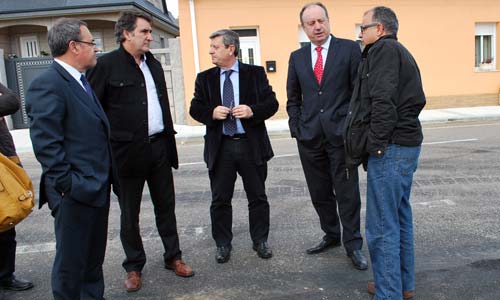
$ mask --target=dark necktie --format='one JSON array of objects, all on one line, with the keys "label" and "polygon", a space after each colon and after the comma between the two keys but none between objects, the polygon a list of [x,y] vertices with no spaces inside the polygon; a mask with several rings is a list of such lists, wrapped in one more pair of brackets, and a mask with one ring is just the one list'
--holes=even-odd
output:
[{"label": "dark necktie", "polygon": [[91,99],[95,99],[94,98],[91,86],[90,85],[85,76],[85,75],[82,74],[80,78],[81,81],[84,87],[86,92]]},{"label": "dark necktie", "polygon": [[[232,70],[226,70],[225,73],[225,80],[223,86],[223,105],[231,109],[234,107],[234,92],[232,83],[230,77]],[[236,133],[236,121],[231,112],[224,121],[223,126],[224,126],[225,134],[232,136]]]},{"label": "dark necktie", "polygon": [[321,80],[323,75],[323,60],[321,50],[322,52],[322,48],[321,46],[317,46],[315,50],[317,51],[317,59],[314,68],[314,73],[316,78],[318,82],[318,84],[321,84]]}]

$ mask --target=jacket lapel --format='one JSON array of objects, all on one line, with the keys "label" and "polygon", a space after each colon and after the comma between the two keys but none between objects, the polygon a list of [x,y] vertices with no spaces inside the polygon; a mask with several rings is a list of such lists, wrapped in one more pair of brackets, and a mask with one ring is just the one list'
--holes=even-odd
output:
[{"label": "jacket lapel", "polygon": [[107,128],[109,129],[109,123],[105,114],[97,98],[93,92],[94,99],[89,99],[89,95],[85,92],[82,86],[60,65],[56,61],[52,65],[56,70],[68,83],[70,89],[75,96],[76,99],[81,103],[86,106],[95,113],[105,123]]},{"label": "jacket lapel", "polygon": [[336,58],[340,50],[339,45],[336,38],[332,35],[331,38],[330,44],[328,50],[327,58],[323,73],[323,76],[321,84],[323,86],[325,81],[330,80],[334,80],[334,78],[326,78],[332,76],[334,72],[335,66],[338,62]]},{"label": "jacket lapel", "polygon": [[247,100],[248,98],[246,94],[247,93],[249,92],[248,85],[249,81],[250,83],[250,78],[249,69],[247,65],[243,63],[239,63],[239,103],[242,104],[247,104]]},{"label": "jacket lapel", "polygon": [[213,92],[210,98],[212,102],[213,107],[215,107],[222,104],[221,92],[220,87],[220,67],[216,67],[212,69],[212,73],[209,75],[211,76],[213,80],[209,80],[209,85],[210,83],[209,89]]}]

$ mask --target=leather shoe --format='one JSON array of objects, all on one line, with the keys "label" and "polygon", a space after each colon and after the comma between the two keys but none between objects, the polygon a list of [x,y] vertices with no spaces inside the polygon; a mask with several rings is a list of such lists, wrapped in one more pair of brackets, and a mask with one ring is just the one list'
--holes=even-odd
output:
[{"label": "leather shoe", "polygon": [[[404,300],[408,300],[413,299],[413,298],[415,295],[416,294],[415,291],[409,290],[403,290],[402,295],[403,293],[403,298]],[[369,281],[368,284],[368,290],[369,294],[374,295],[375,293],[375,285],[374,281]]]},{"label": "leather shoe", "polygon": [[125,281],[125,288],[127,292],[133,292],[137,291],[142,287],[141,276],[141,272],[135,271],[130,271],[132,272],[127,272],[127,278]]},{"label": "leather shoe", "polygon": [[194,272],[192,268],[188,265],[181,259],[176,259],[166,263],[165,264],[165,268],[171,270],[173,270],[177,276],[186,277],[190,277],[194,275]]},{"label": "leather shoe", "polygon": [[353,250],[352,252],[348,254],[355,268],[359,270],[367,270],[368,266],[368,264],[366,259],[361,250]]},{"label": "leather shoe", "polygon": [[265,241],[254,244],[253,245],[253,250],[255,250],[260,258],[267,259],[272,257],[273,256],[272,251],[269,247],[266,241]]},{"label": "leather shoe", "polygon": [[0,281],[0,289],[5,290],[18,291],[22,291],[30,289],[34,287],[33,283],[29,281],[12,277],[12,278],[8,280]]},{"label": "leather shoe", "polygon": [[225,263],[229,260],[230,256],[231,248],[230,246],[220,246],[222,247],[217,247],[216,254],[216,261],[219,263]]},{"label": "leather shoe", "polygon": [[313,247],[306,250],[307,255],[308,254],[315,254],[320,253],[330,248],[337,247],[341,245],[341,242],[338,240],[332,239],[325,237],[320,241],[320,243]]}]

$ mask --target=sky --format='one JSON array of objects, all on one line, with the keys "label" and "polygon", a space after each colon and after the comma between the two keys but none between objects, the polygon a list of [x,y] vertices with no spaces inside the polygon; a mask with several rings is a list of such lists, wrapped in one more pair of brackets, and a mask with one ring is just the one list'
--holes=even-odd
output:
[{"label": "sky", "polygon": [[178,0],[167,0],[167,6],[169,11],[177,18],[178,18]]}]

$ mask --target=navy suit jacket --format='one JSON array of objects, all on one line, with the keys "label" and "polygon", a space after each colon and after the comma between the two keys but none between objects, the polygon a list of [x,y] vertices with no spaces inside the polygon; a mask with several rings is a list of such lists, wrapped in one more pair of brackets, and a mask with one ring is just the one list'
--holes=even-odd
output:
[{"label": "navy suit jacket", "polygon": [[109,203],[109,196],[112,164],[111,149],[109,141],[109,121],[96,98],[92,99],[88,96],[80,84],[58,63],[54,62],[49,69],[33,80],[27,92],[26,101],[28,115],[30,119],[30,134],[35,154],[42,167],[42,178],[40,182],[40,207],[47,201],[51,209],[56,208],[63,198],[69,197],[73,200],[90,206],[101,207]]},{"label": "navy suit jacket", "polygon": [[289,125],[291,136],[302,142],[320,139],[324,137],[334,146],[343,146],[343,130],[350,100],[354,87],[357,71],[361,58],[361,51],[359,45],[350,40],[336,38],[332,35],[322,79],[319,85],[313,71],[311,56],[311,46],[306,46],[291,53],[289,64],[287,83],[287,112],[289,116]]},{"label": "navy suit jacket", "polygon": [[[274,115],[278,109],[279,105],[274,92],[269,84],[265,71],[262,67],[239,63],[239,82],[240,104],[248,105],[253,110],[253,117],[248,119],[241,119],[241,122],[249,141],[255,163],[261,165],[271,159],[274,155],[264,121]],[[220,86],[220,67],[215,67],[198,74],[196,79],[194,96],[191,102],[190,111],[190,115],[196,120],[206,125],[206,129],[204,155],[204,159],[209,169],[212,169],[218,156],[222,138],[223,121],[212,119],[213,110],[218,106],[222,104]]]}]

